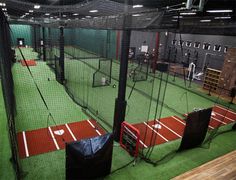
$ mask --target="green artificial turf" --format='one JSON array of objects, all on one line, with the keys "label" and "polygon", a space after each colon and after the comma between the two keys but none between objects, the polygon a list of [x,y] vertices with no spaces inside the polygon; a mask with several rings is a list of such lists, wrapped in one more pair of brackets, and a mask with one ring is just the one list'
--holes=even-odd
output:
[{"label": "green artificial turf", "polygon": [[13,167],[10,161],[11,155],[10,142],[9,144],[8,132],[7,119],[5,109],[5,107],[2,94],[2,87],[0,82],[0,133],[1,131],[0,140],[0,178],[1,180],[8,179],[10,180],[15,178]]},{"label": "green artificial turf", "polygon": [[[49,110],[48,111],[39,94],[33,80],[26,67],[22,67],[20,63],[15,63],[12,70],[14,79],[14,89],[16,100],[16,107],[17,111],[16,120],[16,124],[17,132],[36,129],[56,124],[50,118],[47,122],[49,111],[58,125],[90,118],[84,114],[80,106],[76,105],[66,92],[63,86],[58,83],[55,79],[55,75],[44,62],[37,61],[37,66],[30,67],[35,81],[41,91]],[[98,59],[90,60],[86,60],[86,63],[76,60],[65,60],[65,70],[67,87],[72,94],[74,99],[83,105],[88,107],[88,110],[93,111],[94,115],[98,116],[106,122],[105,124],[99,121],[110,133],[113,122],[114,108],[115,98],[117,98],[119,65],[118,63],[113,63],[112,80],[111,86],[102,87],[96,88],[91,88],[92,76],[96,69],[98,64]],[[148,164],[142,160],[138,159],[135,166],[131,165],[106,177],[106,179],[168,179],[191,169],[219,156],[236,149],[236,143],[235,141],[236,133],[231,131],[216,137],[212,142],[210,147],[198,148],[180,153],[174,153],[167,162],[154,167]],[[154,78],[150,76],[147,81],[138,82],[131,96],[127,101],[126,120],[131,123],[136,123],[155,118],[156,101],[160,80],[158,77]],[[65,151],[61,150],[34,156],[21,160],[21,164],[24,172],[24,179],[65,179]],[[214,101],[205,98],[193,92],[185,90],[182,85],[177,87],[173,83],[168,83],[162,114],[162,117],[183,114],[194,108],[199,108],[214,106]],[[133,159],[126,152],[115,143],[113,154],[112,171],[128,163]],[[181,140],[170,142],[155,147],[151,159],[156,160],[160,159],[167,154],[178,149]],[[127,95],[127,99],[134,82],[128,78]],[[24,53],[28,57],[33,57],[31,49],[24,49]],[[89,56],[87,52],[76,52],[80,55]],[[153,87],[153,98],[150,98],[152,85]],[[221,129],[230,129],[231,124]],[[179,84],[184,83],[179,78]],[[186,99],[186,93],[188,98],[188,106]],[[163,87],[161,93],[163,95],[164,89]],[[163,80],[162,84],[164,87],[165,83]],[[111,87],[116,84],[115,88]],[[11,179],[10,175],[7,179]]]}]

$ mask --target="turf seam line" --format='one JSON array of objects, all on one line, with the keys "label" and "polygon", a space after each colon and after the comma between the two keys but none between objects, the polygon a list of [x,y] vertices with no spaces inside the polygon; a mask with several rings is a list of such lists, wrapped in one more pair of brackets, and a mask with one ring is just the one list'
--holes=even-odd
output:
[{"label": "turf seam line", "polygon": [[226,113],[231,113],[235,115],[236,115],[236,113],[232,111],[231,111],[228,109],[226,109],[220,106],[215,106],[226,111],[228,112]]},{"label": "turf seam line", "polygon": [[181,138],[183,137],[176,132],[161,122],[156,120],[156,121],[166,128],[170,131],[176,135],[180,138]]},{"label": "turf seam line", "polygon": [[214,113],[229,120],[232,122],[236,121],[228,117],[224,116],[223,115],[218,113],[214,111]]},{"label": "turf seam line", "polygon": [[73,139],[75,140],[73,141],[77,141],[77,140],[72,131],[68,125],[67,122],[65,125]]},{"label": "turf seam line", "polygon": [[175,116],[171,116],[173,119],[179,122],[185,126],[185,123],[181,121],[177,118]]},{"label": "turf seam line", "polygon": [[22,132],[24,144],[25,149],[26,157],[29,157],[29,153],[28,148],[26,137],[25,131]]},{"label": "turf seam line", "polygon": [[151,127],[145,122],[143,123],[155,133],[161,137],[161,138],[167,142],[170,140],[167,139],[159,133],[154,129]]},{"label": "turf seam line", "polygon": [[99,136],[103,135],[98,131],[100,130],[97,130],[94,125],[89,121],[91,120],[87,120],[87,121],[93,128],[94,130],[95,128],[95,130]]},{"label": "turf seam line", "polygon": [[221,123],[225,125],[228,124],[216,118],[212,117],[211,116],[212,119]]},{"label": "turf seam line", "polygon": [[56,140],[50,127],[48,127],[50,133],[52,137],[54,143],[57,149],[57,150],[61,150],[60,149]]},{"label": "turf seam line", "polygon": [[139,140],[139,141],[146,149],[148,147],[143,141]]}]

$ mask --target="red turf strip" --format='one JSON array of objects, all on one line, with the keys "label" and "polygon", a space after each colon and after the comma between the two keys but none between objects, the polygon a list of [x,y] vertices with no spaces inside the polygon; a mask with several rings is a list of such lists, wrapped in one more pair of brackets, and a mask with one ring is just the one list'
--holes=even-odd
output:
[{"label": "red turf strip", "polygon": [[[140,132],[140,139],[147,147],[152,146],[159,144],[160,144],[173,140],[177,139],[181,137],[184,131],[184,126],[185,128],[184,121],[182,120],[177,120],[173,117],[168,117],[166,118],[162,118],[160,121],[160,129],[156,128],[153,127],[153,125],[158,123],[157,120],[154,124],[154,120],[149,122],[145,124],[145,123],[134,124],[133,126],[139,130]],[[153,132],[154,132],[153,139],[153,141],[155,140],[154,135],[156,136],[156,141],[154,142],[151,142],[150,143]],[[139,146],[144,147],[144,146],[141,142]],[[145,135],[145,131],[146,133],[146,138]]]},{"label": "red turf strip", "polygon": [[[161,124],[161,129],[155,128],[153,127],[154,123],[154,121],[150,121],[147,123],[141,123],[132,125],[140,131],[140,144],[141,148],[152,146],[159,144],[160,144],[173,140],[175,140],[182,137],[184,131],[185,125],[185,121],[176,116],[171,116],[173,117],[162,118],[159,122],[160,126]],[[213,109],[214,115],[212,115],[209,126],[209,129],[213,129],[218,127],[224,125],[235,122],[236,120],[236,113],[232,111],[219,106],[214,106]],[[151,142],[151,140],[152,134],[156,135],[156,140],[155,142]],[[159,123],[156,120],[155,124]],[[146,131],[146,135],[145,137],[145,133]],[[155,140],[153,137],[153,141]],[[187,116],[187,114],[184,115]]]},{"label": "red turf strip", "polygon": [[19,61],[21,62],[22,66],[26,66],[26,64],[29,66],[36,66],[36,61],[34,60],[24,60],[26,61],[23,60]]},{"label": "red turf strip", "polygon": [[[63,125],[53,126],[54,127],[43,128],[35,130],[17,133],[17,136],[19,151],[20,158],[24,158],[36,155],[53,151],[63,149],[65,148],[65,143],[74,141],[93,137],[105,134],[106,132],[97,124],[95,120],[85,120],[87,121],[76,122]],[[25,141],[23,135],[25,132]],[[64,132],[60,135],[61,130],[62,131]],[[28,151],[28,156],[27,155],[27,149]],[[51,128],[51,133],[50,131]]]}]

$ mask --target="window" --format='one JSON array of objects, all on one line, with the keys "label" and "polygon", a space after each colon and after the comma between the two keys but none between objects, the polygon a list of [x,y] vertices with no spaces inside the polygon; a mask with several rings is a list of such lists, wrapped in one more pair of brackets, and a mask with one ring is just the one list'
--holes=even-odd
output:
[{"label": "window", "polygon": [[195,42],[194,44],[194,48],[200,48],[201,43],[199,42]]},{"label": "window", "polygon": [[178,42],[178,46],[179,45],[183,46],[184,42],[183,40],[179,40]]},{"label": "window", "polygon": [[212,50],[220,52],[221,50],[221,45],[214,45],[214,49]]},{"label": "window", "polygon": [[203,45],[203,49],[206,50],[210,50],[211,45],[209,44],[211,43],[205,43],[204,41]]},{"label": "window", "polygon": [[172,40],[172,45],[176,45],[177,44],[177,40]]},{"label": "window", "polygon": [[224,49],[224,53],[227,53],[228,49],[228,46],[225,46]]},{"label": "window", "polygon": [[191,43],[192,44],[190,41],[186,41],[186,45],[187,47],[191,47]]}]

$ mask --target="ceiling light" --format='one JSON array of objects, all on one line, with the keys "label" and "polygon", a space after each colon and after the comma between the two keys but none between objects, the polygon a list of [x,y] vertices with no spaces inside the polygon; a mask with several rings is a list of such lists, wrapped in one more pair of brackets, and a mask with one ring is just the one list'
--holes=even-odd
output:
[{"label": "ceiling light", "polygon": [[29,10],[30,14],[31,13],[35,12],[33,10]]},{"label": "ceiling light", "polygon": [[208,10],[205,12],[214,13],[229,13],[234,11],[227,9],[229,10]]},{"label": "ceiling light", "polygon": [[183,18],[183,16],[173,16],[172,18],[178,19],[179,18]]},{"label": "ceiling light", "polygon": [[143,6],[144,5],[136,4],[138,5],[133,5],[133,8],[142,8]]},{"label": "ceiling light", "polygon": [[196,12],[182,12],[184,13],[180,13],[180,15],[196,15]]},{"label": "ceiling light", "polygon": [[134,17],[138,17],[142,15],[140,14],[134,14],[132,16]]},{"label": "ceiling light", "polygon": [[211,20],[209,19],[205,19],[207,20],[200,20],[200,22],[211,22]]},{"label": "ceiling light", "polygon": [[51,15],[49,13],[45,13],[46,17],[47,16]]},{"label": "ceiling light", "polygon": [[75,16],[76,16],[79,14],[77,13],[72,14]]},{"label": "ceiling light", "polygon": [[179,20],[173,19],[172,20],[173,22],[177,22]]},{"label": "ceiling light", "polygon": [[69,21],[72,19],[67,19]]},{"label": "ceiling light", "polygon": [[4,3],[0,3],[0,7],[1,6],[5,7],[7,5]]},{"label": "ceiling light", "polygon": [[53,17],[50,17],[50,19],[53,19]]},{"label": "ceiling light", "polygon": [[146,19],[146,20],[150,20],[153,19],[149,17],[147,18]]},{"label": "ceiling light", "polygon": [[40,5],[34,5],[34,9],[40,9]]},{"label": "ceiling light", "polygon": [[29,13],[25,13],[25,15],[29,15]]},{"label": "ceiling light", "polygon": [[3,11],[7,11],[7,9],[6,8],[2,8]]},{"label": "ceiling light", "polygon": [[86,18],[81,18],[83,20]]},{"label": "ceiling light", "polygon": [[62,17],[66,17],[66,15],[62,15]]},{"label": "ceiling light", "polygon": [[223,17],[216,17],[213,19],[231,19],[231,17],[230,16],[227,16]]},{"label": "ceiling light", "polygon": [[88,12],[94,13],[98,12],[98,10],[91,10]]},{"label": "ceiling light", "polygon": [[91,16],[84,16],[87,18],[91,18]]}]

